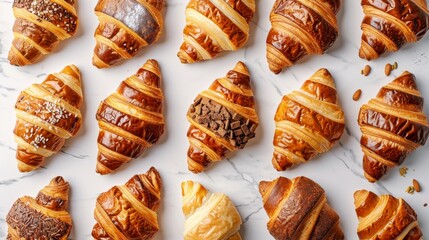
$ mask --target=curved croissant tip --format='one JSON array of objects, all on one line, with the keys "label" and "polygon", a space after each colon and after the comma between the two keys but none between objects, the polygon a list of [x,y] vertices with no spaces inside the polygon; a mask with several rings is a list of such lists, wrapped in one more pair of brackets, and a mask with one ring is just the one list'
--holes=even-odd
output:
[{"label": "curved croissant tip", "polygon": [[80,83],[81,79],[81,75],[80,71],[78,67],[72,64],[64,67],[61,72],[72,76],[73,77]]},{"label": "curved croissant tip", "polygon": [[259,184],[259,191],[262,196],[264,196],[268,190],[269,186],[273,183],[269,181],[261,181]]},{"label": "curved croissant tip", "polygon": [[250,75],[247,67],[243,62],[239,61],[235,66],[233,70],[237,72],[239,72],[245,75],[249,75],[248,76]]},{"label": "curved croissant tip", "polygon": [[353,196],[354,196],[354,199],[355,201],[360,198],[364,195],[368,194],[370,192],[366,190],[359,190],[355,192]]},{"label": "curved croissant tip", "polygon": [[325,68],[323,68],[319,69],[316,73],[316,74],[320,74],[324,76],[331,76],[331,74],[329,70]]},{"label": "curved croissant tip", "polygon": [[402,76],[410,75],[414,76],[415,75],[410,72],[406,70],[398,77],[404,77]]},{"label": "curved croissant tip", "polygon": [[181,184],[182,197],[186,195],[189,190],[195,183],[195,182],[188,180],[187,181],[183,181]]}]

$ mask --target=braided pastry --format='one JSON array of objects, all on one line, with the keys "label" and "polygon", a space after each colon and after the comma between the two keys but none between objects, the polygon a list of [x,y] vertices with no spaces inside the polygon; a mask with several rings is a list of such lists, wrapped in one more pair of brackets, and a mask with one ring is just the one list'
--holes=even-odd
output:
[{"label": "braided pastry", "polygon": [[44,55],[51,53],[56,47],[60,41],[70,38],[75,35],[78,25],[78,19],[75,7],[77,1],[73,0],[14,0],[13,5],[13,12],[16,19],[13,27],[14,37],[8,58],[11,64],[19,66],[29,65],[35,63]]},{"label": "braided pastry", "polygon": [[195,173],[201,172],[212,162],[216,162],[222,160],[228,151],[233,151],[244,148],[248,141],[255,137],[255,132],[258,125],[258,118],[255,108],[255,104],[253,94],[250,84],[250,79],[248,69],[242,62],[238,62],[234,69],[228,72],[226,77],[215,80],[208,90],[204,90],[196,97],[187,114],[187,118],[191,125],[187,134],[190,145],[188,152],[188,169]]},{"label": "braided pastry", "polygon": [[240,49],[247,41],[249,37],[249,23],[255,12],[255,0],[190,0],[186,8],[186,25],[183,31],[184,41],[180,48],[178,55],[182,63],[189,63],[198,62],[214,58],[224,51],[234,51]]},{"label": "braided pastry", "polygon": [[156,42],[161,34],[164,27],[162,15],[161,13],[165,5],[165,0],[99,0],[95,8],[95,12],[100,22],[95,32],[96,45],[94,50],[93,61],[93,65],[99,68],[107,68],[116,63],[124,59],[129,59],[133,57],[144,47]]},{"label": "braided pastry", "polygon": [[137,72],[136,74],[128,78],[121,83],[116,92],[112,94],[100,104],[96,116],[100,129],[98,137],[98,153],[96,171],[101,174],[107,174],[113,172],[123,164],[134,158],[138,158],[143,152],[153,144],[157,143],[164,131],[163,104],[163,94],[161,88],[161,74],[157,60],[148,60]]},{"label": "braided pastry", "polygon": [[402,199],[397,199],[390,195],[386,195],[378,196],[372,192],[364,190],[355,191],[354,200],[355,208],[359,221],[357,232],[359,239],[368,239],[387,240],[396,239],[419,240],[423,239],[423,235],[417,221],[417,216],[413,209]]},{"label": "braided pastry", "polygon": [[160,175],[156,169],[153,167],[144,174],[134,175],[125,185],[113,187],[106,192],[101,193],[96,200],[96,207],[94,212],[94,216],[97,222],[93,228],[92,233],[93,238],[97,240],[116,239],[126,240],[129,239],[152,239],[159,229],[156,210],[160,207],[162,185]]},{"label": "braided pastry", "polygon": [[331,75],[327,69],[320,69],[304,83],[300,90],[296,91],[284,96],[278,108],[274,119],[276,123],[276,128],[273,142],[274,146],[274,152],[272,160],[273,166],[278,170],[285,170],[295,165],[306,162],[316,156],[317,154],[325,152],[332,148],[342,135],[344,130],[344,114],[338,103],[337,92]]},{"label": "braided pastry", "polygon": [[290,239],[303,239],[320,240],[324,239],[339,240],[344,239],[344,235],[339,225],[339,217],[335,211],[328,205],[324,189],[312,180],[305,177],[298,177],[291,180],[284,177],[280,177],[271,182],[261,181],[259,185],[259,190],[262,196],[264,208],[270,219],[267,225],[269,232],[274,238],[279,240]]},{"label": "braided pastry", "polygon": [[76,135],[82,123],[82,116],[80,110],[83,100],[79,68],[73,65],[65,67],[61,72],[48,75],[44,81],[40,84],[34,84],[20,93],[15,106],[15,110],[17,118],[16,125],[14,130],[15,140],[18,146],[16,157],[18,161],[18,169],[23,172],[28,172],[39,168],[43,163],[46,158],[60,151],[64,144],[65,140]]},{"label": "braided pastry", "polygon": [[191,240],[203,239],[210,240],[242,240],[239,231],[242,220],[233,202],[224,193],[211,193],[204,188],[201,184],[191,181],[186,181],[181,183],[182,193],[182,211],[186,218],[184,230],[184,240]]},{"label": "braided pastry", "polygon": [[6,218],[6,221],[8,225],[8,233],[7,240],[30,239],[42,239],[63,240],[67,239],[72,228],[72,219],[70,215],[67,211],[68,207],[69,189],[69,184],[61,177],[56,177],[51,180],[51,182],[40,191],[35,199],[28,196],[21,197],[15,201]]},{"label": "braided pastry", "polygon": [[420,146],[424,145],[429,135],[429,124],[426,116],[423,112],[423,106],[424,100],[419,91],[416,84],[414,75],[408,72],[404,72],[401,76],[382,88],[378,93],[376,98],[370,100],[369,103],[362,106],[358,117],[358,121],[362,134],[360,142],[364,154],[363,161],[363,168],[365,173],[365,177],[371,182],[375,182],[379,179],[386,173],[388,169],[402,164],[408,154],[416,149]]},{"label": "braided pastry", "polygon": [[266,40],[268,64],[271,71],[277,74],[281,72],[283,68],[292,66],[307,54],[322,54],[331,47],[337,38],[338,34],[338,28],[336,16],[340,8],[341,0],[325,0],[321,1],[313,0],[276,0],[272,9],[270,16],[272,27]]},{"label": "braided pastry", "polygon": [[420,40],[426,33],[429,29],[429,9],[428,11],[426,0],[393,0],[389,1],[381,0],[362,0],[361,2],[365,16],[361,24],[362,34],[361,46],[359,52],[360,57],[368,60],[372,60],[377,58],[385,52],[393,52],[398,50],[404,45],[408,43],[412,43]]}]

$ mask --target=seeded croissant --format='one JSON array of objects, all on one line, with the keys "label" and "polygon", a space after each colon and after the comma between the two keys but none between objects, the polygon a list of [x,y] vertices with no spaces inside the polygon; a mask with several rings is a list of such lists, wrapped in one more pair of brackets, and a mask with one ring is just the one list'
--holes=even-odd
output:
[{"label": "seeded croissant", "polygon": [[80,110],[83,100],[79,68],[73,65],[65,67],[61,72],[48,75],[44,81],[40,84],[34,84],[20,93],[15,106],[15,111],[17,118],[16,125],[14,130],[15,140],[18,146],[16,156],[18,163],[18,169],[22,172],[28,172],[39,168],[43,163],[46,158],[60,151],[64,144],[65,140],[76,135],[82,123],[82,116]]},{"label": "seeded croissant", "polygon": [[374,182],[378,180],[390,169],[403,163],[408,154],[425,144],[429,136],[429,124],[426,116],[423,111],[423,106],[424,100],[419,91],[416,84],[414,75],[408,72],[404,72],[401,76],[382,88],[378,93],[376,98],[372,99],[361,107],[358,120],[362,135],[360,142],[364,154],[363,161],[363,167],[366,177],[370,182]]},{"label": "seeded croissant", "polygon": [[6,218],[6,221],[8,225],[8,240],[23,239],[45,239],[60,240],[67,239],[72,228],[72,219],[70,215],[67,211],[69,194],[69,184],[61,177],[56,177],[46,186],[40,191],[35,199],[31,197],[27,196],[22,197],[15,201]]},{"label": "seeded croissant", "polygon": [[114,239],[152,239],[159,229],[156,210],[160,207],[162,185],[161,178],[157,170],[152,167],[144,174],[134,175],[125,185],[113,187],[106,192],[101,193],[96,200],[96,207],[94,212],[94,216],[97,222],[93,228],[92,233],[93,238],[97,240]]},{"label": "seeded croissant", "polygon": [[354,197],[355,210],[359,220],[359,224],[357,229],[357,233],[360,239],[374,239],[381,240],[402,239],[419,240],[423,239],[423,235],[418,223],[417,215],[411,207],[402,199],[397,199],[390,195],[385,195],[379,196],[369,191],[361,190],[355,192]]},{"label": "seeded croissant", "polygon": [[242,62],[238,62],[234,69],[227,73],[226,77],[215,80],[208,90],[204,90],[196,97],[187,114],[187,118],[191,125],[187,134],[190,145],[188,152],[188,169],[195,173],[201,172],[212,162],[216,162],[222,160],[228,151],[233,151],[244,148],[248,141],[255,137],[255,132],[258,125],[258,118],[255,108],[255,104],[252,90],[250,84],[250,75],[246,66]]},{"label": "seeded croissant", "polygon": [[122,60],[132,58],[144,47],[154,43],[159,39],[164,27],[162,14],[165,4],[165,0],[99,0],[95,8],[95,12],[100,22],[95,32],[96,45],[94,50],[93,61],[93,65],[99,68],[107,68],[116,63]]},{"label": "seeded croissant", "polygon": [[228,0],[230,1],[220,0],[205,1],[197,0],[190,0],[186,8],[186,25],[183,31],[184,41],[179,50],[178,57],[182,63],[189,63],[198,62],[211,59],[217,57],[221,52],[228,51],[234,51],[239,49],[245,45],[249,37],[249,23],[255,12],[255,0]]},{"label": "seeded croissant", "polygon": [[12,65],[22,66],[32,64],[38,61],[44,55],[51,53],[61,41],[73,37],[77,31],[78,23],[78,18],[75,7],[77,1],[73,0],[13,0],[13,12],[16,19],[13,27],[14,37],[8,58]]},{"label": "seeded croissant", "polygon": [[116,170],[123,164],[129,162],[132,158],[137,158],[148,148],[154,144],[157,143],[164,131],[163,104],[163,94],[161,88],[161,74],[157,60],[148,60],[137,72],[136,74],[128,78],[121,83],[116,92],[112,94],[100,104],[96,116],[100,130],[98,137],[98,153],[96,171],[102,175],[110,173]]},{"label": "seeded croissant", "polygon": [[362,0],[361,3],[365,16],[361,24],[362,34],[361,46],[359,52],[360,57],[368,60],[372,60],[377,58],[385,52],[393,52],[398,50],[406,44],[416,42],[423,38],[423,37],[429,29],[429,9],[428,11],[426,0],[393,0],[389,1],[381,0]]},{"label": "seeded croissant", "polygon": [[201,184],[191,181],[186,181],[181,183],[182,193],[182,211],[186,218],[185,222],[184,237],[185,240],[195,240],[199,239],[216,240],[241,240],[241,237],[238,231],[242,222],[241,218],[233,202],[223,193],[211,193],[204,188]]},{"label": "seeded croissant", "polygon": [[285,170],[295,165],[307,162],[318,154],[325,152],[332,148],[342,135],[344,130],[344,114],[341,107],[338,102],[337,93],[332,77],[327,69],[320,69],[304,83],[300,90],[294,91],[284,96],[278,108],[274,119],[276,123],[276,128],[273,142],[274,146],[274,152],[272,160],[273,166],[278,170]]}]

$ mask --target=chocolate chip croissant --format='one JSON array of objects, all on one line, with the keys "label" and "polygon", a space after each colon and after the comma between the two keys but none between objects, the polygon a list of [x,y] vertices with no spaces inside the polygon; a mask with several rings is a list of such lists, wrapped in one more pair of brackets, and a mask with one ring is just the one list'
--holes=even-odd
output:
[{"label": "chocolate chip croissant", "polygon": [[279,240],[290,239],[303,239],[320,240],[325,239],[340,240],[345,238],[339,224],[339,217],[335,211],[328,205],[324,189],[312,180],[305,177],[298,177],[291,180],[284,177],[280,177],[271,182],[261,181],[259,185],[259,190],[262,196],[264,208],[270,219],[267,225],[269,232],[274,238]]},{"label": "chocolate chip croissant", "polygon": [[144,47],[156,42],[161,34],[164,27],[162,14],[165,4],[165,0],[99,0],[95,8],[95,12],[100,22],[95,32],[96,45],[94,50],[93,61],[93,65],[99,68],[107,68],[116,63],[122,60],[132,58]]},{"label": "chocolate chip croissant", "polygon": [[340,8],[341,0],[326,0],[322,1],[312,0],[307,0],[303,1],[297,0],[276,0],[272,9],[270,16],[272,27],[268,34],[266,41],[268,63],[270,70],[276,74],[280,73],[282,69],[293,65],[306,55],[313,54],[322,54],[330,48],[334,43],[338,36],[338,26],[336,16]]},{"label": "chocolate chip croissant", "polygon": [[13,0],[13,12],[16,19],[13,27],[14,37],[8,58],[11,64],[19,66],[29,65],[38,61],[41,57],[50,53],[56,48],[60,41],[73,37],[77,31],[78,23],[78,18],[75,7],[77,0]]},{"label": "chocolate chip croissant", "polygon": [[123,164],[129,162],[132,158],[137,158],[149,147],[158,142],[164,131],[163,103],[164,99],[163,93],[161,87],[161,73],[157,61],[150,59],[134,75],[121,82],[117,90],[106,99],[100,103],[96,116],[100,130],[98,137],[98,153],[96,171],[102,175],[110,173],[116,170]]},{"label": "chocolate chip croissant", "polygon": [[276,123],[275,133],[273,142],[274,146],[274,151],[272,161],[274,168],[280,171],[285,170],[295,165],[306,162],[316,156],[317,154],[325,152],[332,148],[342,135],[345,127],[344,120],[344,114],[341,107],[338,102],[337,93],[332,77],[327,69],[320,69],[304,83],[300,90],[294,91],[284,96],[278,108],[274,119]]},{"label": "chocolate chip croissant", "polygon": [[70,215],[67,211],[68,207],[69,189],[69,184],[61,177],[56,177],[51,180],[51,182],[40,191],[35,199],[28,196],[21,197],[15,201],[6,218],[6,221],[8,225],[8,240],[27,239],[52,239],[54,240],[67,239],[72,228],[72,219]]},{"label": "chocolate chip croissant", "polygon": [[96,207],[94,212],[94,216],[97,222],[93,228],[92,233],[93,238],[97,240],[114,239],[152,239],[159,229],[156,210],[160,207],[162,186],[161,178],[157,170],[152,167],[144,174],[134,175],[125,185],[113,187],[106,192],[101,193],[96,200]]},{"label": "chocolate chip croissant", "polygon": [[416,84],[414,75],[408,72],[404,72],[401,76],[382,88],[378,93],[376,98],[372,99],[361,107],[358,120],[362,135],[360,142],[364,154],[363,161],[363,167],[366,177],[370,182],[374,182],[378,180],[391,168],[402,164],[409,153],[424,145],[428,138],[429,134],[429,124],[426,116],[423,111],[423,106],[424,100],[419,91]]},{"label": "chocolate chip croissant", "polygon": [[18,146],[16,156],[18,163],[18,169],[22,172],[28,172],[39,168],[43,163],[46,158],[60,151],[64,144],[66,139],[70,138],[76,135],[82,123],[82,116],[80,109],[83,99],[79,69],[73,65],[65,67],[61,72],[48,75],[44,81],[40,84],[34,84],[20,93],[15,106],[15,111],[17,119],[14,131],[14,138]]},{"label": "chocolate chip croissant", "polygon": [[380,240],[403,239],[409,239],[418,240],[423,239],[423,235],[418,223],[417,215],[411,207],[402,199],[397,199],[390,195],[384,195],[378,196],[372,192],[364,190],[355,191],[354,198],[355,209],[359,220],[357,231],[358,239],[375,239]]},{"label": "chocolate chip croissant", "polygon": [[241,237],[238,231],[242,222],[241,218],[233,202],[224,193],[211,193],[200,184],[192,181],[186,181],[181,183],[182,193],[182,211],[186,218],[184,229],[184,239],[187,240],[208,239],[219,240],[241,240]]},{"label": "chocolate chip croissant", "polygon": [[186,25],[183,31],[184,41],[179,50],[178,57],[182,63],[189,63],[198,62],[214,58],[224,51],[232,51],[240,49],[247,41],[249,37],[249,23],[255,12],[255,0],[231,0],[227,1],[221,0],[190,0],[186,8]]},{"label": "chocolate chip croissant", "polygon": [[190,107],[187,114],[187,118],[191,125],[187,134],[190,145],[188,152],[188,169],[195,173],[201,172],[212,162],[216,162],[222,160],[228,151],[233,151],[244,148],[248,141],[255,137],[255,132],[258,125],[258,118],[255,108],[255,103],[252,90],[250,84],[250,79],[248,69],[242,62],[238,62],[234,69],[228,72],[225,77],[215,80],[208,90],[204,90],[195,98],[194,102]]},{"label": "chocolate chip croissant", "polygon": [[361,3],[365,16],[361,25],[362,32],[361,45],[359,52],[360,57],[368,60],[372,60],[377,58],[385,52],[393,52],[398,50],[404,45],[418,41],[424,36],[429,29],[429,9],[428,11],[426,0],[394,0],[390,1],[380,0],[362,0]]}]

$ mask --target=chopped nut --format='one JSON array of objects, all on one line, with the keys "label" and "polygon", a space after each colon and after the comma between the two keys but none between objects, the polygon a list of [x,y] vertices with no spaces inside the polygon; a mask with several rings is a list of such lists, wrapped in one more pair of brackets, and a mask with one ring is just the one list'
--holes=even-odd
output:
[{"label": "chopped nut", "polygon": [[415,179],[414,178],[412,184],[413,182],[413,188],[414,188],[416,192],[420,192],[421,190],[421,188],[419,182]]},{"label": "chopped nut", "polygon": [[358,101],[362,93],[362,91],[363,90],[359,89],[358,90],[357,89],[353,95],[353,97],[352,97],[354,101]]},{"label": "chopped nut", "polygon": [[413,186],[408,186],[406,190],[406,192],[410,194],[414,194],[415,189],[414,188]]},{"label": "chopped nut", "polygon": [[392,70],[392,65],[389,63],[388,62],[385,66],[385,75],[388,76],[389,76]]},{"label": "chopped nut", "polygon": [[362,71],[362,73],[364,76],[368,76],[369,75],[371,71],[371,67],[368,65],[366,65]]},{"label": "chopped nut", "polygon": [[400,175],[403,177],[405,177],[407,173],[408,169],[407,167],[401,167],[399,170]]},{"label": "chopped nut", "polygon": [[398,67],[398,63],[396,62],[395,61],[392,67],[393,69],[397,69]]}]

